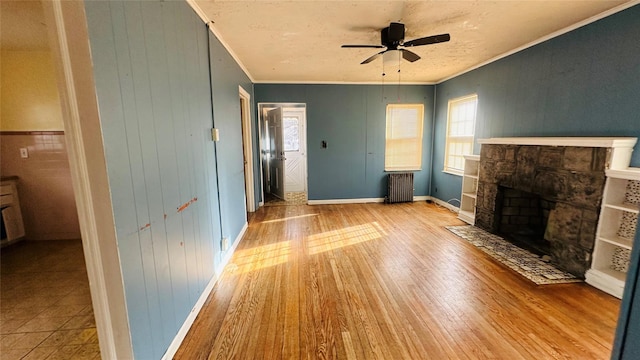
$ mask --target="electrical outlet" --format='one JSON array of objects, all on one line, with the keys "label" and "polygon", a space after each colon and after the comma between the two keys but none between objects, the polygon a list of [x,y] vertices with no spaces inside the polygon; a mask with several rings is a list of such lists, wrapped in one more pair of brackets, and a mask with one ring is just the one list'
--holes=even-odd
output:
[{"label": "electrical outlet", "polygon": [[28,149],[26,148],[20,148],[20,154],[21,158],[28,158],[29,156]]},{"label": "electrical outlet", "polygon": [[221,241],[221,251],[227,251],[229,246],[229,242],[227,237],[223,237]]}]

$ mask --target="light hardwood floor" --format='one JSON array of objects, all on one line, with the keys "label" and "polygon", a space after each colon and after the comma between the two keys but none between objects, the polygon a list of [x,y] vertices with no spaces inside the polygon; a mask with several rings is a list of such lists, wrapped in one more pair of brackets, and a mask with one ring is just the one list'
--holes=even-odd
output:
[{"label": "light hardwood floor", "polygon": [[446,230],[443,226],[463,224],[449,211],[431,204],[418,202],[406,204],[368,204],[264,207],[251,216],[248,231],[176,355],[176,359],[479,359],[607,359],[610,353],[619,306],[618,300],[583,283],[538,286],[490,258],[470,244]]}]

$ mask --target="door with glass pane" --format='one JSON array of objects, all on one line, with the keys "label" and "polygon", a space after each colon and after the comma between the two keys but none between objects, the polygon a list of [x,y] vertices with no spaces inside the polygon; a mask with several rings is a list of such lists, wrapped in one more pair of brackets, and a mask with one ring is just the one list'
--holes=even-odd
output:
[{"label": "door with glass pane", "polygon": [[306,192],[306,149],[305,112],[304,108],[285,109],[283,120],[283,131],[285,159],[285,186],[287,193],[294,192]]}]

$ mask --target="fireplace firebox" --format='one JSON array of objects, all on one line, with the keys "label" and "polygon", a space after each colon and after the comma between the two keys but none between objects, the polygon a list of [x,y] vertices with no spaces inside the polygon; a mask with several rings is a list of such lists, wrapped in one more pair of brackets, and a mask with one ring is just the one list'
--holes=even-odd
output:
[{"label": "fireplace firebox", "polygon": [[532,193],[503,186],[499,186],[498,190],[497,199],[498,203],[496,207],[498,211],[497,215],[500,219],[497,233],[507,240],[522,248],[541,256],[550,255],[551,251],[551,245],[549,241],[545,239],[545,233],[547,226],[550,212],[555,209],[555,202],[543,198],[539,195]]}]

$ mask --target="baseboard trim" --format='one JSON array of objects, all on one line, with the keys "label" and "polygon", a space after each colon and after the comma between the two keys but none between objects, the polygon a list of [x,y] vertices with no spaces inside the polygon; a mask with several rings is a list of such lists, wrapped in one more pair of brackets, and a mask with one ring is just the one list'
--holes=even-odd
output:
[{"label": "baseboard trim", "polygon": [[188,316],[165,353],[162,358],[162,360],[168,360],[173,358],[183,341],[207,299],[220,277],[224,268],[228,263],[248,228],[248,223],[245,222],[242,229],[236,238],[233,244],[225,254],[220,263],[216,268],[212,277]]},{"label": "baseboard trim", "polygon": [[319,205],[340,204],[345,204],[368,203],[379,203],[384,202],[385,198],[357,198],[353,199],[337,199],[315,200],[308,200],[308,205]]},{"label": "baseboard trim", "polygon": [[[381,203],[385,201],[385,198],[356,198],[352,199],[338,199],[316,200],[308,200],[308,205],[318,205],[341,204],[346,204],[369,203]],[[419,201],[425,201],[433,198],[429,196],[414,196],[413,199],[414,202]]]},{"label": "baseboard trim", "polygon": [[458,213],[459,211],[459,207],[456,207],[453,205],[440,199],[434,197],[430,197],[430,200],[436,203],[436,204],[446,208],[453,212]]},{"label": "baseboard trim", "polygon": [[227,252],[225,253],[223,258],[219,265],[216,269],[216,274],[218,277],[221,276],[225,266],[226,266],[234,253],[238,245],[242,239],[248,228],[248,224],[249,223],[245,222],[239,234],[236,238],[234,242]]}]

